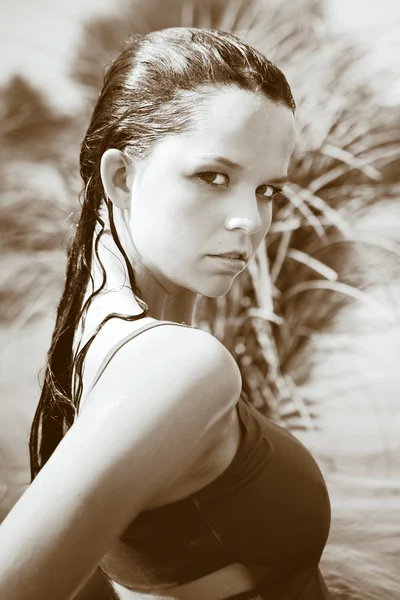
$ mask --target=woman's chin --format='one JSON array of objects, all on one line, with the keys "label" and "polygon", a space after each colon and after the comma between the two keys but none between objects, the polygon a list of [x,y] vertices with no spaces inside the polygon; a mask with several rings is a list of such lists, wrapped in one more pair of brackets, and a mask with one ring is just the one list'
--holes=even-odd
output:
[{"label": "woman's chin", "polygon": [[205,286],[205,289],[198,292],[203,296],[210,298],[220,298],[226,295],[230,290],[232,286],[234,278],[231,278],[229,282],[226,277],[225,281],[221,281],[217,284]]}]

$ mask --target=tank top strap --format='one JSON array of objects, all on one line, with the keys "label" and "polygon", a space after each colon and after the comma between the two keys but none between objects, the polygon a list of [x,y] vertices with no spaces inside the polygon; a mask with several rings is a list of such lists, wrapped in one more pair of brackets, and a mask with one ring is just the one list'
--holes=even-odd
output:
[{"label": "tank top strap", "polygon": [[117,342],[109,351],[103,360],[89,389],[85,397],[91,392],[97,383],[105,369],[111,360],[113,356],[117,353],[119,349],[129,341],[138,335],[151,328],[163,325],[173,325],[195,329],[199,329],[196,327],[194,327],[183,324],[170,321],[158,321],[154,322],[148,323],[140,327],[126,335],[126,336]]}]

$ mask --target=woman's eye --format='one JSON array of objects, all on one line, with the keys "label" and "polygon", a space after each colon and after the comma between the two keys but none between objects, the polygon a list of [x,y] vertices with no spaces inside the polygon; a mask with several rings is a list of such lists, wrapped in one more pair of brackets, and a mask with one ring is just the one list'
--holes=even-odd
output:
[{"label": "woman's eye", "polygon": [[204,181],[213,187],[219,187],[227,184],[227,180],[228,178],[225,174],[214,172],[206,172],[198,174],[198,177],[203,181]]},{"label": "woman's eye", "polygon": [[[226,187],[229,181],[229,177],[223,173],[213,172],[205,172],[197,174],[197,177],[202,181],[215,188],[223,186]],[[258,189],[265,189],[261,194],[265,198],[272,199],[278,196],[283,193],[283,189],[279,188],[269,185],[263,185]]]},{"label": "woman's eye", "polygon": [[277,188],[270,185],[265,185],[258,189],[262,189],[265,188],[265,192],[264,192],[260,195],[262,195],[266,198],[272,199],[278,196],[283,193],[283,189],[281,188]]}]

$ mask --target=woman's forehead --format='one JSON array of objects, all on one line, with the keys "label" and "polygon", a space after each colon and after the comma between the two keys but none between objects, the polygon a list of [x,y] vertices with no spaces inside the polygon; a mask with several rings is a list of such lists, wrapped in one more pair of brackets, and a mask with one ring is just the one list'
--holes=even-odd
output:
[{"label": "woman's forehead", "polygon": [[275,144],[291,140],[294,136],[295,124],[294,116],[291,110],[282,103],[278,103],[268,98],[263,94],[258,94],[237,88],[228,88],[205,98],[197,106],[190,129],[176,136],[177,145],[190,149],[196,146],[205,146],[209,151],[213,151],[218,155],[218,149],[212,147],[219,144],[254,145],[261,148],[271,142]]},{"label": "woman's forehead", "polygon": [[293,114],[290,109],[283,105],[266,99],[265,104],[245,100],[234,103],[232,95],[227,103],[221,102],[210,104],[195,115],[193,126],[188,130],[166,139],[159,149],[162,155],[167,156],[169,160],[182,155],[195,158],[209,155],[222,156],[228,155],[234,161],[234,155],[242,156],[243,152],[260,153],[264,154],[273,148],[275,152],[280,148],[292,147],[295,133],[295,122]]},{"label": "woman's forehead", "polygon": [[199,97],[199,103],[195,105],[192,123],[186,131],[164,137],[156,144],[149,159],[154,166],[159,163],[169,164],[200,163],[199,157],[203,158],[204,165],[208,156],[224,156],[244,165],[254,165],[262,160],[263,156],[274,154],[276,159],[280,158],[286,163],[294,144],[295,122],[292,111],[287,107],[268,98],[263,94],[259,94],[231,86]]},{"label": "woman's forehead", "polygon": [[219,125],[232,129],[246,128],[247,126],[258,125],[262,123],[266,124],[275,120],[278,114],[287,112],[292,115],[291,111],[288,107],[269,98],[264,93],[245,90],[235,86],[226,86],[225,88],[217,89],[211,94],[207,94],[199,98],[193,120],[195,130],[199,131],[206,127],[214,127]]}]

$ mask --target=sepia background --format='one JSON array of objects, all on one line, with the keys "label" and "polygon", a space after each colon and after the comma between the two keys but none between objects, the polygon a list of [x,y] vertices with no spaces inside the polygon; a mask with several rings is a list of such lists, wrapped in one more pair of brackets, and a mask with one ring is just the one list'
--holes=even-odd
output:
[{"label": "sepia background", "polygon": [[332,502],[332,529],[320,566],[335,599],[390,600],[400,599],[400,522],[400,258],[400,146],[400,4],[394,0],[196,0],[41,0],[1,2],[0,29],[0,158],[0,233],[1,255],[0,286],[0,522],[29,484],[28,437],[65,273],[65,250],[79,207],[79,149],[105,69],[130,34],[181,25],[207,26],[234,31],[277,63],[289,78],[298,107],[298,134],[285,198],[275,206],[272,230],[248,270],[239,276],[226,297],[217,301],[203,299],[198,307],[197,324],[213,333],[229,348],[240,366],[245,391],[262,412],[290,430],[311,450],[326,478]]}]

